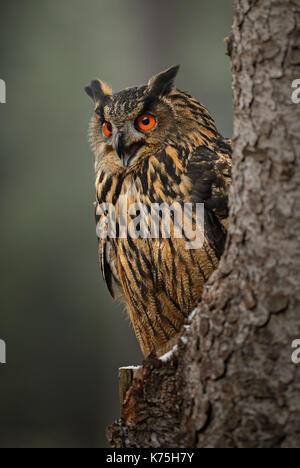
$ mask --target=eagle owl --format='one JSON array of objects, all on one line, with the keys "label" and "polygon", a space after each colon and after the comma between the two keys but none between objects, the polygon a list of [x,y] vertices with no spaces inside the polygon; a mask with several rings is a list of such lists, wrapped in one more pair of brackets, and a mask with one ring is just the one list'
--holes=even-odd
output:
[{"label": "eagle owl", "polygon": [[[217,266],[225,244],[228,210],[228,191],[231,179],[231,140],[224,139],[217,130],[213,120],[206,108],[185,92],[180,91],[173,85],[179,66],[174,66],[152,77],[147,85],[128,88],[114,94],[108,85],[100,80],[94,80],[85,89],[95,105],[90,124],[90,139],[95,158],[96,188],[96,207],[104,203],[112,205],[119,214],[121,196],[126,196],[130,203],[138,203],[148,207],[155,204],[189,203],[193,205],[202,203],[204,207],[203,243],[197,249],[186,248],[186,239],[172,234],[168,237],[156,236],[122,236],[117,222],[117,236],[102,236],[99,240],[99,259],[103,278],[113,298],[117,289],[126,306],[139,343],[145,356],[151,353],[160,356],[173,346],[183,325],[199,301],[206,281]],[[97,222],[107,213],[96,215]],[[174,225],[174,215],[171,219]]]}]

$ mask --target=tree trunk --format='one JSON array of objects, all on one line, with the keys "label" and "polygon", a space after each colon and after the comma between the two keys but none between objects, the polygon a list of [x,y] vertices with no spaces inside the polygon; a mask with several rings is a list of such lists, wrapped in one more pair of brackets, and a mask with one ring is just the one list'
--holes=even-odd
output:
[{"label": "tree trunk", "polygon": [[168,361],[149,358],[137,372],[132,385],[127,393],[120,420],[108,428],[108,439],[113,447],[199,447],[300,447],[300,365],[292,362],[292,341],[300,338],[300,253],[299,244],[300,222],[300,173],[299,164],[300,132],[300,105],[292,102],[292,82],[300,77],[300,0],[235,0],[233,26],[228,42],[228,52],[231,57],[234,94],[234,135],[233,176],[230,197],[230,220],[226,247],[218,269],[212,276],[189,328],[185,331],[176,351]]}]

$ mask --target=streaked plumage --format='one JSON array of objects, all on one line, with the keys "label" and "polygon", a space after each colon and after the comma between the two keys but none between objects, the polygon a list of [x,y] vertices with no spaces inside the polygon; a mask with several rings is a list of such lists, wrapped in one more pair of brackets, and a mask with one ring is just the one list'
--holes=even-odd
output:
[{"label": "streaked plumage", "polygon": [[[150,207],[152,203],[203,202],[205,207],[205,241],[202,249],[190,250],[185,249],[185,239],[122,238],[99,240],[99,257],[103,277],[112,296],[115,297],[114,282],[126,304],[130,318],[144,354],[156,353],[160,355],[171,347],[183,324],[199,301],[205,282],[216,267],[224,248],[228,210],[228,190],[231,179],[231,143],[218,133],[213,120],[206,109],[188,94],[175,88],[173,82],[179,67],[172,67],[149,80],[148,85],[126,89],[113,95],[108,85],[99,80],[93,80],[86,90],[96,103],[90,126],[90,137],[95,158],[97,205],[106,202],[113,203],[118,214],[120,195],[127,195],[130,202],[140,202]],[[137,124],[137,119],[144,114],[155,117],[155,126],[148,131],[141,131]],[[109,122],[109,129],[102,128],[103,122]],[[110,128],[112,133],[107,137],[104,130],[109,134]]]}]

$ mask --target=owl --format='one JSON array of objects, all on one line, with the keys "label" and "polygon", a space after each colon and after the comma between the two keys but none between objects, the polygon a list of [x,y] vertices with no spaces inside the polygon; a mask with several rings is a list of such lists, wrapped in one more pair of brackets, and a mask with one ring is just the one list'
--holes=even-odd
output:
[{"label": "owl", "polygon": [[[114,208],[115,235],[100,236],[98,246],[99,260],[103,278],[113,299],[117,294],[125,303],[132,324],[143,354],[160,356],[172,348],[189,316],[200,301],[204,286],[211,274],[216,268],[223,251],[226,237],[228,210],[228,191],[231,179],[231,142],[220,135],[207,109],[187,93],[175,88],[174,81],[180,66],[174,66],[150,78],[146,85],[127,88],[115,94],[104,81],[94,80],[84,89],[94,102],[94,110],[91,118],[89,134],[95,160],[96,188],[96,220],[98,225],[107,212],[97,209],[104,204]],[[128,229],[125,236],[121,233],[120,220],[132,221],[132,214],[121,205],[126,198],[126,208],[135,204],[147,208],[143,215],[148,222],[154,206],[177,206],[170,216],[171,230],[163,237],[161,224],[155,236],[150,232],[143,236],[132,235]],[[187,235],[175,236],[175,222],[181,219],[183,211],[176,217],[176,209],[187,205],[191,207],[202,206],[202,241],[192,248],[187,248]],[[191,226],[195,227],[194,208],[190,213]],[[160,223],[162,217],[160,211],[157,218]],[[141,212],[137,224],[141,224]]]}]

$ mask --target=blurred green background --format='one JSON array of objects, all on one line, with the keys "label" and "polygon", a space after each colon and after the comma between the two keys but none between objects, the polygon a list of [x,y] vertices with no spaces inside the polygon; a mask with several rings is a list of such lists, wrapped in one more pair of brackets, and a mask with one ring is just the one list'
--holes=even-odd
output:
[{"label": "blurred green background", "polygon": [[115,91],[128,86],[146,83],[149,77],[173,64],[181,64],[176,86],[191,93],[207,106],[224,136],[232,136],[231,72],[223,41],[231,28],[232,8],[231,0],[88,0],[23,0],[1,0],[0,37],[0,78],[7,82],[7,103],[0,106],[1,176],[1,296],[0,337],[7,342],[7,365],[0,365],[0,447],[106,447],[105,427],[119,417],[118,386],[118,366],[140,364],[142,357],[122,305],[113,303],[102,282],[97,263],[96,240],[93,210],[94,192],[93,159],[87,140],[87,130],[92,104],[82,89],[92,78],[99,77],[110,83]]}]

